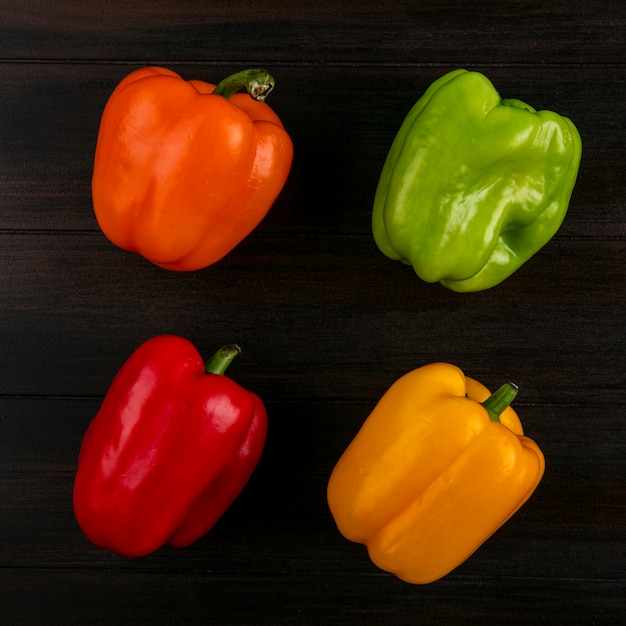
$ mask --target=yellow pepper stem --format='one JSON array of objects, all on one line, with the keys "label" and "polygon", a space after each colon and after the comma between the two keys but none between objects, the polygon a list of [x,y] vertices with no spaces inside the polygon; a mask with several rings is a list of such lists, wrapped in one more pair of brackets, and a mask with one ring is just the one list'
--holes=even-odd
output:
[{"label": "yellow pepper stem", "polygon": [[481,404],[487,410],[489,417],[492,421],[500,422],[500,415],[512,402],[518,394],[518,386],[510,382],[503,385]]}]

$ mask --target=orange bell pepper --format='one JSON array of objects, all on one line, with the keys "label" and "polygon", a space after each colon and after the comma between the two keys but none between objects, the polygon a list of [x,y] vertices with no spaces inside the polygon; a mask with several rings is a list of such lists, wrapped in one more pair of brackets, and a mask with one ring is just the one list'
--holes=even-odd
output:
[{"label": "orange bell pepper", "polygon": [[348,539],[366,545],[371,559],[377,566],[410,583],[428,583],[443,577],[463,562],[525,503],[540,482],[544,471],[544,457],[538,446],[525,436],[518,416],[509,405],[517,393],[516,387],[508,382],[493,395],[480,383],[466,376],[455,365],[436,363],[416,369],[403,376],[389,388],[335,466],[328,484],[328,504],[340,532]]},{"label": "orange bell pepper", "polygon": [[[114,90],[103,112],[95,153],[92,189],[94,211],[102,231],[117,246],[140,254],[163,268],[184,271],[200,269],[216,262],[229,252],[255,228],[269,210],[285,183],[292,163],[293,149],[291,140],[277,115],[263,101],[274,85],[273,78],[264,70],[247,70],[227,78],[217,86],[198,80],[186,81],[172,71],[158,67],[150,67],[131,72]],[[249,94],[235,92],[245,87]]]}]

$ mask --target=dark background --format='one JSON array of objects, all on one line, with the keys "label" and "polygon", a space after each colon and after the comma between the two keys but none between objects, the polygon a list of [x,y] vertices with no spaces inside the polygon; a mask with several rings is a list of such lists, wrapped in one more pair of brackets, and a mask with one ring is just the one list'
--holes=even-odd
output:
[{"label": "dark background", "polygon": [[[9,624],[617,624],[625,617],[626,478],[625,237],[626,4],[620,0],[577,3],[570,0],[339,2],[132,0],[121,2],[2,0],[0,12],[0,622]],[[458,66],[485,72],[502,95],[571,117],[583,137],[583,160],[568,214],[556,237],[504,284],[482,293],[458,294],[420,281],[410,268],[386,259],[376,248],[369,230],[373,195],[386,152],[407,111],[433,80]],[[511,379],[522,388],[515,405],[528,435],[537,441],[546,456],[546,476],[527,505],[452,574],[428,586],[411,586],[372,566],[363,547],[341,538],[325,504],[325,487],[334,464],[384,391],[406,371],[433,361],[450,361],[491,388]],[[246,66],[266,66],[278,80],[269,101],[292,136],[296,152],[289,180],[270,213],[254,233],[221,262],[188,275],[168,272],[111,245],[98,229],[91,206],[90,175],[100,115],[113,87],[131,70],[154,63],[211,83]],[[131,561],[96,549],[81,534],[72,514],[71,493],[80,442],[116,371],[141,342],[166,331],[189,338],[206,358],[223,343],[237,341],[244,349],[228,374],[266,400],[271,425],[263,459],[243,494],[209,534],[192,547]]]}]

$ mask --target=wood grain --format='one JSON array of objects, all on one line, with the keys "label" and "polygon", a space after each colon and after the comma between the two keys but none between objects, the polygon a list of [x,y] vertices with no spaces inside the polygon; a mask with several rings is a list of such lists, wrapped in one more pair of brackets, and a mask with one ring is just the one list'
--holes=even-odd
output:
[{"label": "wood grain", "polygon": [[[334,2],[142,0],[97,3],[69,0],[54,2],[4,0],[0,5],[0,585],[1,622],[11,625],[80,624],[618,624],[626,617],[626,422],[621,411],[626,398],[626,235],[624,122],[626,118],[626,3],[606,0],[579,6],[566,0],[509,2],[451,0]],[[505,283],[487,292],[461,295],[420,281],[411,269],[381,256],[369,231],[373,196],[387,150],[408,109],[434,79],[457,66],[484,71],[501,93],[571,117],[583,137],[583,162],[568,214],[556,237]],[[532,499],[463,565],[441,581],[422,587],[408,585],[372,566],[364,548],[341,538],[325,504],[326,483],[336,461],[388,385],[411,368],[437,360],[453,362],[492,388],[513,379],[522,389],[515,404],[527,434],[538,442],[546,457],[546,476]],[[149,64],[166,65],[183,76],[215,81],[243,66],[265,64],[278,80],[270,101],[294,140],[295,158],[289,180],[269,215],[249,238],[215,266],[189,274],[170,273],[111,245],[98,229],[91,206],[90,174],[100,116],[112,89],[131,70]],[[162,332],[189,337],[206,356],[223,343],[237,340],[244,349],[228,374],[266,400],[271,428],[262,461],[238,500],[207,536],[186,550],[162,550],[144,559],[127,560],[94,548],[81,534],[72,515],[71,493],[80,442],[117,369],[142,341]]]}]

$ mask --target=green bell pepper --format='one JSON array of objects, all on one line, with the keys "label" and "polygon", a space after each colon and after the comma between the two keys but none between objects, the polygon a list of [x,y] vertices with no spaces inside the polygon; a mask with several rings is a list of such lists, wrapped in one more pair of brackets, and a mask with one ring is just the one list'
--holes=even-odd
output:
[{"label": "green bell pepper", "polygon": [[553,237],[564,219],[575,183],[583,146],[578,131],[570,120],[550,111],[538,111],[518,100],[501,98],[490,81],[482,74],[460,69],[446,74],[433,83],[411,109],[392,144],[382,170],[374,201],[372,226],[375,243],[387,257],[412,265],[419,277],[428,282],[439,282],[457,292],[481,291],[497,285],[514,272]]}]

